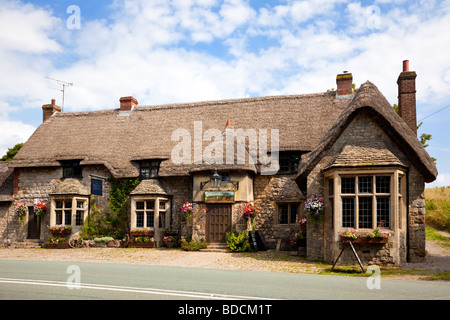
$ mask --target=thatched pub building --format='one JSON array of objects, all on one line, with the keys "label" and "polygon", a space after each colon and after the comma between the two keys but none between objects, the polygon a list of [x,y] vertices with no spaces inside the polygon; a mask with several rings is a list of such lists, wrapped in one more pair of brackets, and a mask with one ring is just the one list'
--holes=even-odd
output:
[{"label": "thatched pub building", "polygon": [[[435,164],[417,139],[415,88],[416,73],[409,70],[406,63],[398,79],[399,99],[399,115],[373,83],[367,81],[357,90],[352,87],[352,74],[344,73],[337,76],[337,90],[314,94],[290,95],[152,106],[140,106],[134,97],[121,97],[119,108],[100,111],[64,112],[53,102],[43,106],[43,122],[18,153],[11,164],[4,164],[0,167],[3,187],[0,197],[0,242],[5,247],[29,238],[44,242],[50,237],[49,227],[56,225],[72,225],[72,233],[77,233],[88,218],[91,198],[99,210],[108,210],[110,177],[119,180],[137,178],[141,181],[130,193],[127,204],[129,228],[146,227],[154,229],[156,242],[160,243],[164,232],[171,230],[191,234],[195,240],[204,239],[210,243],[225,242],[225,232],[232,230],[245,230],[246,225],[242,218],[242,206],[246,203],[256,204],[260,211],[255,227],[268,247],[274,249],[296,232],[296,221],[304,216],[304,202],[314,196],[323,199],[325,208],[319,225],[308,222],[305,253],[308,259],[333,262],[342,250],[341,235],[347,230],[369,231],[376,228],[390,234],[386,243],[356,246],[363,261],[381,264],[398,264],[422,259],[425,255],[424,194],[425,182],[435,181],[437,174]],[[38,200],[47,204],[47,213],[38,223],[33,214],[33,206]],[[29,211],[23,223],[18,222],[14,210],[18,203],[25,203]],[[193,204],[193,220],[186,225],[181,208],[186,201]],[[213,185],[210,177],[216,173],[220,178],[218,185]]]}]

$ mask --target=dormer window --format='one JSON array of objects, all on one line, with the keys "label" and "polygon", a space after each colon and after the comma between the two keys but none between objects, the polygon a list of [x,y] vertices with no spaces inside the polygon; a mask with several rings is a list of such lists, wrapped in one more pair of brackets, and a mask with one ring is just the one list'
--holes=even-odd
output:
[{"label": "dormer window", "polygon": [[156,178],[158,175],[161,161],[159,160],[150,160],[146,161],[142,161],[140,164],[140,177],[143,179],[147,179]]},{"label": "dormer window", "polygon": [[80,164],[80,160],[71,160],[69,161],[61,161],[61,163],[63,170],[63,178],[82,178],[82,168]]},{"label": "dormer window", "polygon": [[301,156],[301,152],[294,152],[288,151],[286,152],[280,152],[279,155],[279,163],[280,169],[278,173],[281,174],[292,174],[297,173],[300,160]]}]

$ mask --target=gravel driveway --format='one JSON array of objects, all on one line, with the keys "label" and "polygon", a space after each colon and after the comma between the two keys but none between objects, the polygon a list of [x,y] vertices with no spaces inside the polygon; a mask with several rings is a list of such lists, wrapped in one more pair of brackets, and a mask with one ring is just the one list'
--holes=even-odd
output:
[{"label": "gravel driveway", "polygon": [[[189,252],[178,249],[158,249],[82,248],[80,249],[55,250],[45,249],[0,249],[0,259],[29,260],[68,261],[86,261],[104,263],[118,263],[173,266],[202,268],[248,270],[276,272],[318,273],[331,267],[331,265],[309,262],[299,256],[291,256],[289,252],[279,252],[271,250],[266,252],[248,253],[197,252]],[[411,271],[413,275],[400,273],[395,277],[415,278],[412,270],[422,269],[429,273],[444,272],[450,272],[450,247],[441,247],[437,241],[427,241],[427,250],[428,254],[425,263],[412,263],[405,265],[402,269]]]}]

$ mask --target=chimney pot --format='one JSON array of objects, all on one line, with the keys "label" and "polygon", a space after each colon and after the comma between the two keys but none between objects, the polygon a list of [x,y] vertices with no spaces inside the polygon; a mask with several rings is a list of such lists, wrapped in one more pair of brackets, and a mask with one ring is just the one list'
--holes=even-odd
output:
[{"label": "chimney pot", "polygon": [[409,70],[409,60],[404,60],[403,63],[403,72],[408,72]]},{"label": "chimney pot", "polygon": [[51,99],[51,104],[44,105],[42,106],[43,112],[43,122],[44,122],[54,114],[54,113],[62,111],[60,107],[56,105],[55,99]]},{"label": "chimney pot", "polygon": [[120,101],[120,111],[130,111],[132,110],[134,106],[138,105],[138,101],[133,97],[131,96],[127,96],[129,97],[121,97],[119,101]]}]

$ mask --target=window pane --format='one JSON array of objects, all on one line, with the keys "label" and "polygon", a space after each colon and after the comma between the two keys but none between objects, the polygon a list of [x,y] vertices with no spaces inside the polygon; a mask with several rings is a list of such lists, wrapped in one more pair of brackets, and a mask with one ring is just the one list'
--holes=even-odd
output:
[{"label": "window pane", "polygon": [[144,210],[144,202],[136,202],[136,209],[139,210]]},{"label": "window pane", "polygon": [[77,201],[77,208],[82,209],[84,209],[84,203],[86,202],[82,201]]},{"label": "window pane", "polygon": [[146,209],[149,210],[154,210],[154,203],[156,202],[152,201],[146,201]]},{"label": "window pane", "polygon": [[144,212],[142,211],[136,211],[136,226],[137,228],[141,228],[144,227]]},{"label": "window pane", "polygon": [[63,208],[63,202],[61,201],[55,201],[56,208]]},{"label": "window pane", "polygon": [[159,209],[164,210],[166,209],[166,202],[160,201],[159,204]]},{"label": "window pane", "polygon": [[[62,219],[63,215],[62,214],[62,210],[55,210],[56,219],[55,224],[58,225],[62,225]],[[61,204],[62,206],[62,201]]]},{"label": "window pane", "polygon": [[342,197],[342,227],[347,228],[354,228],[355,216],[355,198],[353,197]]},{"label": "window pane", "polygon": [[359,228],[372,228],[373,224],[372,213],[372,208],[373,198],[371,197],[360,197],[359,200]]},{"label": "window pane", "polygon": [[290,207],[290,218],[289,223],[291,224],[295,224],[297,219],[298,204],[291,204]]},{"label": "window pane", "polygon": [[147,220],[146,227],[150,228],[154,228],[154,212],[152,211],[148,211],[146,212],[147,218]]},{"label": "window pane", "polygon": [[329,196],[333,196],[334,194],[334,179],[329,179],[328,183],[329,189]]},{"label": "window pane", "polygon": [[288,205],[280,205],[279,208],[279,224],[288,224],[288,214],[289,208],[288,210]]},{"label": "window pane", "polygon": [[142,178],[149,178],[150,176],[150,169],[145,168],[141,168],[141,172],[140,173]]},{"label": "window pane", "polygon": [[64,218],[64,224],[67,225],[71,225],[72,223],[71,219],[72,217],[72,211],[70,210],[65,210],[64,213],[65,217]]},{"label": "window pane", "polygon": [[159,217],[159,227],[161,228],[165,228],[165,219],[166,213],[164,212],[160,212]]},{"label": "window pane", "polygon": [[377,227],[382,227],[389,228],[390,226],[390,197],[378,197],[376,198],[377,204]]},{"label": "window pane", "polygon": [[353,178],[342,178],[341,181],[341,193],[346,194],[352,193],[351,194],[355,193],[355,179]]},{"label": "window pane", "polygon": [[376,179],[376,192],[379,193],[390,193],[390,177],[388,176],[377,176]]},{"label": "window pane", "polygon": [[76,226],[82,226],[84,221],[84,211],[81,210],[77,210],[76,213]]},{"label": "window pane", "polygon": [[358,183],[359,193],[373,193],[373,188],[372,184],[373,182],[373,178],[371,177],[359,177],[358,179]]},{"label": "window pane", "polygon": [[72,207],[72,201],[65,201],[64,204],[64,208],[67,209],[73,208]]}]

